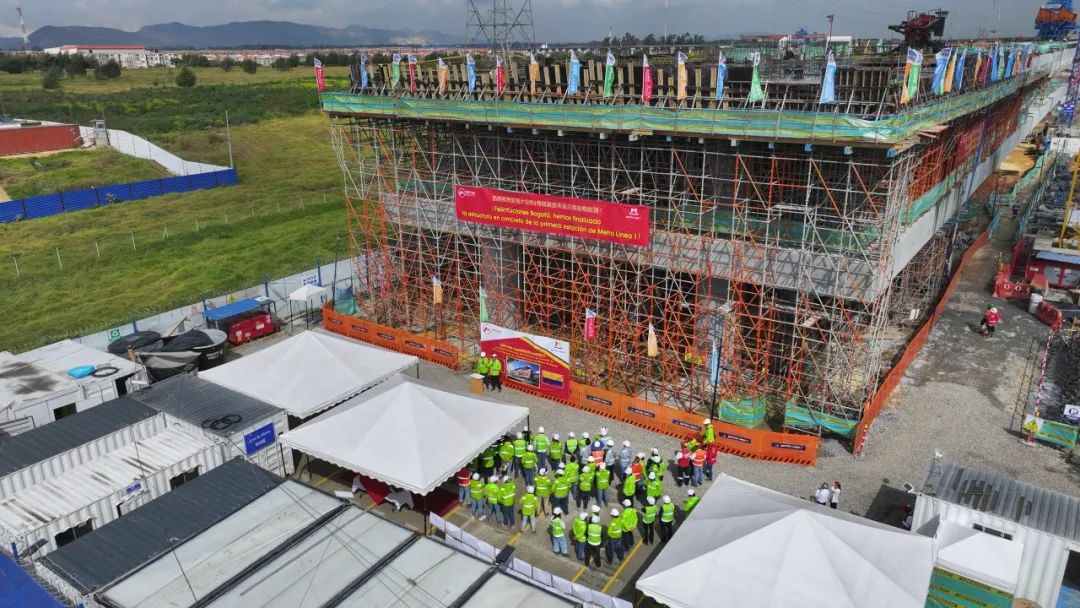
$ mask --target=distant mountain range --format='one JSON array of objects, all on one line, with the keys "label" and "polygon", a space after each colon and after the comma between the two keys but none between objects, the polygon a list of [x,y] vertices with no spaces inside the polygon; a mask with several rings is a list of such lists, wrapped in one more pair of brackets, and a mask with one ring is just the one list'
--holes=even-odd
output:
[{"label": "distant mountain range", "polygon": [[[30,34],[31,45],[35,48],[45,48],[71,44],[138,44],[157,49],[197,49],[206,48],[351,46],[386,44],[419,45],[461,43],[464,37],[428,30],[417,31],[373,28],[355,25],[339,28],[316,26],[291,22],[273,21],[249,21],[210,26],[192,26],[176,22],[144,26],[134,33],[114,28],[79,26],[45,26]],[[21,38],[0,38],[0,48],[17,49],[22,47]]]}]

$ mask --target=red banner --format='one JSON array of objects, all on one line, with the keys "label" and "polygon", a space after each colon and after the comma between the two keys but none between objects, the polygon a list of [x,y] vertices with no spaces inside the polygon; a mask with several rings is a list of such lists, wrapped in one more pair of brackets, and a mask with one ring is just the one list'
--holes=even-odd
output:
[{"label": "red banner", "polygon": [[459,220],[493,226],[641,246],[648,246],[650,239],[650,208],[644,205],[630,205],[537,194],[514,192],[470,186],[460,185],[455,188],[455,203],[456,215]]},{"label": "red banner", "polygon": [[486,323],[481,323],[480,350],[502,361],[502,375],[508,386],[520,385],[525,389],[563,399],[569,398],[571,381],[569,357],[569,343],[548,337],[528,334]]},{"label": "red banner", "polygon": [[314,59],[314,68],[318,91],[323,93],[326,89],[323,65],[319,59]]}]

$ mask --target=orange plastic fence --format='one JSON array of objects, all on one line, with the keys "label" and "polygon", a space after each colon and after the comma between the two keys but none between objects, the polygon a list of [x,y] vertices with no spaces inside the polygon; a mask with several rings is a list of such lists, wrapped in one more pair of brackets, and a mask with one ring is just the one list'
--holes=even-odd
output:
[{"label": "orange plastic fence", "polygon": [[972,244],[964,254],[957,268],[933,312],[908,343],[898,361],[892,368],[868,402],[865,408],[854,438],[855,453],[859,454],[863,451],[866,435],[883,406],[904,375],[912,360],[918,355],[926,341],[932,328],[943,312],[961,276],[963,270],[972,256],[988,241],[989,235],[984,231]]},{"label": "orange plastic fence", "polygon": [[1029,284],[1009,280],[1012,270],[1012,265],[1006,265],[998,274],[995,279],[993,295],[995,297],[1006,299],[1018,299],[1025,300],[1029,298],[1032,290]]},{"label": "orange plastic fence", "polygon": [[1049,326],[1053,330],[1059,330],[1063,323],[1063,314],[1061,310],[1047,302],[1043,301],[1038,306],[1036,310],[1036,317],[1041,321]]},{"label": "orange plastic fence", "polygon": [[333,311],[330,307],[323,307],[323,325],[325,329],[348,337],[421,358],[456,370],[459,366],[459,349],[448,343],[421,336],[414,335],[404,331]]}]

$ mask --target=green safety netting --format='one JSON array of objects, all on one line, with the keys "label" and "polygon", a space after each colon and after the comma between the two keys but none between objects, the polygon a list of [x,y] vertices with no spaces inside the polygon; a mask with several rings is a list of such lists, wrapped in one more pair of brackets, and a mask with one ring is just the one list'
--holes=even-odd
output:
[{"label": "green safety netting", "polygon": [[836,143],[897,143],[928,127],[947,122],[993,103],[1015,92],[1035,77],[1029,72],[979,90],[921,105],[879,120],[869,120],[836,113],[763,109],[674,109],[629,105],[558,104],[484,100],[450,100],[368,96],[337,92],[322,93],[322,110],[331,113],[358,114],[425,120],[455,121],[536,128],[620,131],[654,131],[689,136],[713,136],[739,138],[814,140]]},{"label": "green safety netting", "polygon": [[764,398],[745,397],[737,400],[722,400],[719,406],[719,417],[721,421],[747,428],[756,428],[762,424],[765,416],[766,402]]},{"label": "green safety netting", "polygon": [[841,436],[850,438],[854,435],[858,422],[857,420],[850,420],[815,411],[796,404],[793,397],[786,402],[784,424],[791,427],[809,430],[814,430],[820,428]]}]

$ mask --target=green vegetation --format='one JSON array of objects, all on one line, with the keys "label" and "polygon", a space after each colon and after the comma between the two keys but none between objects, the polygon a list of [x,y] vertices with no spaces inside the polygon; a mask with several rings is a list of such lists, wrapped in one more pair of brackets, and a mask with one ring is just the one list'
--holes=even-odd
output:
[{"label": "green vegetation", "polygon": [[61,85],[61,80],[63,76],[63,71],[59,68],[54,67],[46,70],[42,76],[42,88],[48,90],[60,89]]},{"label": "green vegetation", "polygon": [[[79,93],[85,96],[99,96],[109,93],[126,92],[138,89],[156,89],[156,93],[175,87],[174,80],[179,68],[157,68],[124,70],[119,77],[105,80],[97,80],[92,77],[74,77],[64,80],[64,88],[67,93]],[[189,66],[195,74],[200,85],[238,85],[269,84],[297,86],[306,86],[314,90],[314,75],[311,69],[299,69],[282,72],[277,70],[261,69],[251,73],[240,70],[225,71],[217,67],[201,67]],[[14,107],[13,99],[8,92],[40,90],[42,72],[38,71],[25,72],[0,75],[0,92],[6,105]],[[328,84],[343,89],[347,87],[349,68],[344,66],[329,66],[324,69]],[[313,94],[309,99],[314,100]]]},{"label": "green vegetation", "polygon": [[125,155],[112,149],[73,151],[39,157],[0,158],[0,185],[12,199],[22,198],[90,187],[166,177],[170,174],[155,162]]},{"label": "green vegetation", "polygon": [[185,67],[180,70],[175,79],[177,86],[183,88],[187,88],[194,87],[196,83],[196,77],[193,71],[187,67]]}]

